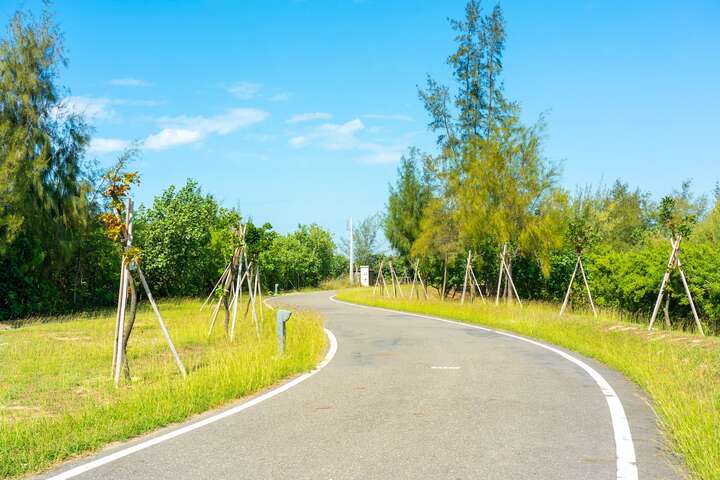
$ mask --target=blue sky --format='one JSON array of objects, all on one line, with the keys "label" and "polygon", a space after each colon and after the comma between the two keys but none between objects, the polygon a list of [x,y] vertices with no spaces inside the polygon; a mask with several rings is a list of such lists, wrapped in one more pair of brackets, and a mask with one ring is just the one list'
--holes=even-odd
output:
[{"label": "blue sky", "polygon": [[[139,140],[145,147],[135,166],[143,175],[136,199],[147,204],[169,184],[182,184],[191,176],[223,203],[284,232],[301,223],[316,222],[342,236],[347,217],[361,218],[383,209],[400,154],[411,144],[431,151],[435,141],[415,88],[430,74],[444,82],[450,82],[445,60],[454,47],[447,18],[462,16],[464,1],[319,1],[81,1],[57,0],[54,7],[63,32],[70,62],[60,79],[69,89],[68,103],[88,114],[95,129],[92,156],[108,165],[126,143]],[[505,63],[506,96],[521,102],[526,120],[533,121],[544,111],[548,121],[546,152],[549,158],[563,162],[562,184],[572,190],[578,185],[610,183],[617,177],[658,197],[677,188],[684,179],[692,179],[695,191],[709,194],[720,177],[720,121],[720,4],[716,1],[609,1],[502,1],[509,29]],[[38,2],[0,0],[0,19],[4,24],[18,7],[37,10]]]}]

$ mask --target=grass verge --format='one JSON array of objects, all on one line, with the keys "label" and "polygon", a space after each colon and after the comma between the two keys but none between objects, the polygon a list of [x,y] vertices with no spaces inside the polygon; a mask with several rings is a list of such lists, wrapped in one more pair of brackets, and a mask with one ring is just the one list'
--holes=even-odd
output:
[{"label": "grass verge", "polygon": [[320,317],[310,312],[297,312],[288,324],[286,355],[277,356],[274,327],[274,313],[266,308],[259,340],[249,320],[239,323],[235,342],[231,343],[223,337],[221,317],[211,339],[207,335],[209,310],[199,311],[201,302],[193,299],[159,303],[173,340],[189,373],[185,381],[180,377],[150,306],[140,309],[128,349],[132,382],[118,389],[113,386],[111,372],[114,313],[56,321],[39,322],[0,332],[0,478],[11,478],[45,469],[57,462],[95,450],[110,442],[123,440],[216,407],[269,386],[284,378],[313,368],[324,353],[326,342]]},{"label": "grass verge", "polygon": [[677,452],[682,456],[691,472],[696,478],[706,480],[720,480],[720,341],[717,337],[705,338],[679,331],[661,331],[647,332],[644,326],[624,321],[620,315],[604,314],[597,317],[575,314],[558,315],[558,306],[542,304],[527,304],[522,307],[476,303],[462,305],[452,301],[395,299],[372,295],[372,289],[354,289],[338,292],[337,298],[345,301],[447,318],[518,333],[559,345],[596,359],[621,372],[638,384],[651,398],[662,425]]}]

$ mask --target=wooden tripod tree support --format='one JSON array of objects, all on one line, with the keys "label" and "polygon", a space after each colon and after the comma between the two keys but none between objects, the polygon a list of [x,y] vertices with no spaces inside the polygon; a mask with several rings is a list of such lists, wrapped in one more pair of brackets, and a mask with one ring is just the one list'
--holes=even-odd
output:
[{"label": "wooden tripod tree support", "polygon": [[388,262],[391,277],[391,281],[393,286],[393,293],[395,298],[397,298],[399,292],[400,297],[404,299],[404,294],[401,285],[394,268],[392,262]]},{"label": "wooden tripod tree support", "polygon": [[573,283],[575,278],[579,267],[582,276],[588,297],[594,316],[597,317],[597,312],[592,297],[590,288],[587,280],[582,261],[581,253],[578,253],[576,262],[574,270],[569,284],[564,299],[559,315],[563,315],[569,301],[570,296]]},{"label": "wooden tripod tree support", "polygon": [[[426,301],[429,298],[427,290],[419,270],[419,259],[416,259],[414,266],[414,272],[411,289],[409,296],[409,298],[412,298],[414,293],[419,300],[420,295],[420,288],[422,288]],[[417,289],[415,287],[417,281],[421,287]]]},{"label": "wooden tripod tree support", "polygon": [[472,254],[469,249],[466,265],[463,287],[463,290],[461,298],[461,305],[464,304],[464,300],[467,292],[468,283],[470,283],[470,298],[472,299],[476,289],[484,304],[486,302],[485,297],[483,294],[478,282],[472,266]]},{"label": "wooden tripod tree support", "polygon": [[[211,337],[221,305],[224,305],[225,314],[224,329],[225,334],[234,342],[237,320],[237,314],[238,304],[242,302],[244,283],[247,282],[248,302],[245,312],[244,320],[252,306],[252,319],[255,326],[256,335],[259,339],[259,328],[256,310],[256,298],[260,289],[260,278],[259,267],[253,268],[252,262],[248,261],[245,239],[246,225],[240,225],[234,233],[239,238],[239,244],[235,249],[231,258],[223,273],[208,297],[205,303],[215,294],[218,289],[222,288],[222,292],[212,313],[207,337]],[[261,302],[260,307],[260,315],[263,316]]]},{"label": "wooden tripod tree support", "polygon": [[652,330],[655,321],[671,274],[673,270],[678,270],[689,302],[696,326],[700,334],[704,337],[704,332],[696,310],[695,306],[679,256],[680,251],[681,235],[671,239],[672,251],[665,271],[661,283],[658,297],[649,323],[648,330]]},{"label": "wooden tripod tree support", "polygon": [[374,296],[379,285],[382,290],[382,296],[384,297],[388,295],[388,290],[384,274],[384,259],[382,259],[378,271],[378,275],[376,276],[376,280],[375,285],[373,289],[373,294]]},{"label": "wooden tripod tree support", "polygon": [[[145,277],[139,265],[132,263],[128,264],[128,255],[123,255],[121,266],[120,288],[115,328],[115,336],[113,362],[113,374],[116,387],[120,385],[123,364],[128,361],[124,356],[129,336],[125,334],[125,318],[127,303],[128,287],[132,275],[131,271],[137,271],[139,277],[144,290],[150,302],[164,336],[167,341],[175,362],[182,376],[187,377],[187,371],[184,366],[173,343],[162,316],[150,290]],[[132,201],[128,198],[126,208],[125,235],[123,248],[127,252],[132,245],[132,233],[133,229],[132,214]]]},{"label": "wooden tripod tree support", "polygon": [[519,304],[522,305],[522,303],[515,287],[509,268],[507,264],[507,243],[503,245],[503,250],[501,255],[500,270],[497,289],[496,294],[496,299],[495,304],[498,306],[503,277],[505,274],[507,280],[512,288],[512,289]]}]

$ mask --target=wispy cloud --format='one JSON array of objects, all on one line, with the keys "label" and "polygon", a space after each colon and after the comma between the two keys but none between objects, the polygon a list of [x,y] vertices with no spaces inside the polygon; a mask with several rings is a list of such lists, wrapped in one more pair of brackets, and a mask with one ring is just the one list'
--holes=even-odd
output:
[{"label": "wispy cloud", "polygon": [[282,102],[290,100],[291,96],[292,96],[291,93],[287,92],[280,92],[270,97],[270,100],[274,102]]},{"label": "wispy cloud", "polygon": [[399,121],[404,121],[406,122],[413,121],[413,118],[411,116],[403,114],[364,114],[361,118],[372,119],[388,120]]},{"label": "wispy cloud", "polygon": [[251,99],[257,96],[261,89],[262,85],[258,83],[243,81],[237,82],[230,85],[225,88],[227,91],[237,98],[242,100],[246,100]]},{"label": "wispy cloud", "polygon": [[101,154],[109,153],[123,150],[130,146],[130,142],[121,139],[109,138],[95,138],[91,140],[88,150],[90,153]]},{"label": "wispy cloud", "polygon": [[57,113],[63,113],[81,115],[89,120],[104,119],[108,119],[115,115],[115,111],[110,107],[116,103],[109,98],[105,98],[78,96],[64,98],[61,102]]},{"label": "wispy cloud", "polygon": [[[252,108],[236,108],[215,116],[185,116],[160,117],[154,120],[162,127],[159,132],[149,135],[139,144],[141,148],[152,150],[162,150],[177,146],[195,143],[203,140],[212,135],[226,135],[244,127],[261,122],[269,116],[267,112]],[[90,147],[91,152],[100,154],[113,152],[122,150],[129,145],[128,141],[119,139],[99,138],[92,141]]]},{"label": "wispy cloud", "polygon": [[171,128],[177,128],[195,130],[204,135],[214,134],[223,135],[230,133],[240,128],[261,122],[269,116],[269,113],[255,108],[235,108],[215,116],[186,116],[186,115],[158,118],[157,122],[164,126]]},{"label": "wispy cloud", "polygon": [[294,136],[289,139],[289,145],[294,148],[304,148],[315,146],[328,151],[338,151],[342,150],[355,151],[359,154],[357,160],[363,163],[374,164],[394,163],[400,159],[402,152],[406,147],[405,142],[387,144],[379,142],[367,141],[360,137],[361,132],[366,130],[365,124],[358,118],[342,123],[326,123],[314,128],[306,134]]},{"label": "wispy cloud", "polygon": [[332,116],[330,113],[320,112],[309,112],[307,113],[302,113],[293,115],[285,122],[290,124],[318,120],[326,120],[332,118]]},{"label": "wispy cloud", "polygon": [[64,99],[60,102],[60,106],[52,113],[55,115],[72,114],[81,115],[90,121],[112,119],[117,113],[114,107],[123,105],[128,106],[153,107],[161,105],[165,103],[164,101],[154,100],[142,100],[114,99],[103,97],[71,96]]},{"label": "wispy cloud", "polygon": [[200,132],[196,130],[169,128],[165,128],[158,132],[147,137],[143,143],[144,148],[152,150],[161,150],[176,146],[188,144],[196,142],[202,138],[202,136]]},{"label": "wispy cloud", "polygon": [[108,82],[112,85],[118,86],[133,87],[147,87],[152,86],[152,83],[140,79],[132,78],[119,78],[117,79],[113,79]]}]

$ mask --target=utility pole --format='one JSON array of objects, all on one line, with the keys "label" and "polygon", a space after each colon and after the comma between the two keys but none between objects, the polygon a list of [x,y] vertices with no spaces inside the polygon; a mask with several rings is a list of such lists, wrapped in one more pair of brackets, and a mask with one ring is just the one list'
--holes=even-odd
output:
[{"label": "utility pole", "polygon": [[354,271],[353,267],[354,263],[353,238],[353,228],[352,217],[350,217],[349,222],[349,280],[351,285],[355,284],[354,283]]}]

